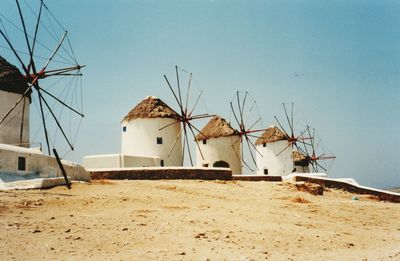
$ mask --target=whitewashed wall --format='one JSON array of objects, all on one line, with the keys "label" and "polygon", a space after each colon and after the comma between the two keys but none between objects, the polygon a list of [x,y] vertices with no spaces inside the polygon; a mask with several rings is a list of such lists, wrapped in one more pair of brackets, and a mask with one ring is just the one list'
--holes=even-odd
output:
[{"label": "whitewashed wall", "polygon": [[[21,102],[0,126],[0,143],[5,144],[20,145],[20,133],[22,117],[23,109],[23,100]],[[0,121],[15,104],[21,96],[21,94],[12,93],[10,92],[0,91]],[[30,138],[29,137],[29,99],[24,97],[25,101],[25,111],[24,116],[23,131],[22,142],[24,147],[29,147]]]},{"label": "whitewashed wall", "polygon": [[87,169],[117,168],[138,167],[153,167],[160,166],[160,158],[156,157],[150,157],[132,156],[120,154],[109,154],[107,155],[95,155],[87,156],[83,158],[83,166]]},{"label": "whitewashed wall", "polygon": [[[177,123],[165,128],[160,131],[159,129],[167,125],[177,121],[170,118],[152,118],[150,119],[136,119],[129,121],[123,121],[121,129],[122,134],[121,141],[121,154],[134,156],[157,157],[164,161],[164,166],[182,166],[182,143],[181,136],[180,134],[174,148],[168,157],[168,153],[172,147],[181,129],[180,123]],[[163,144],[157,144],[157,137],[162,137]],[[126,132],[123,131],[123,127],[126,127]]]},{"label": "whitewashed wall", "polygon": [[[268,169],[268,175],[276,176],[280,176],[287,175],[292,173],[294,167],[293,163],[292,154],[293,151],[292,146],[287,147],[290,143],[286,140],[282,140],[271,143],[267,143],[265,148],[262,143],[256,146],[261,155],[256,152],[256,158],[258,169],[257,175],[264,175],[264,169]],[[281,153],[280,153],[285,147],[286,149]]]},{"label": "whitewashed wall", "polygon": [[[53,177],[63,177],[55,158],[44,154],[40,151],[36,149],[24,148],[4,144],[0,144],[0,172],[8,172],[21,174],[38,173],[42,178]],[[77,164],[67,161],[62,161],[64,167],[66,171],[68,176],[70,176],[72,180],[76,180],[89,181],[90,179],[89,173],[87,173],[83,167]],[[26,171],[18,171],[18,157],[24,157],[26,162]]]},{"label": "whitewashed wall", "polygon": [[207,139],[207,143],[203,145],[203,141],[199,141],[199,145],[202,153],[203,153],[204,159],[202,157],[196,145],[196,163],[198,167],[202,167],[208,164],[208,167],[213,167],[213,164],[217,161],[224,161],[228,163],[233,174],[242,174],[242,165],[240,157],[241,154],[240,137],[236,136],[229,136],[227,137],[223,137],[213,138]]},{"label": "whitewashed wall", "polygon": [[308,173],[310,172],[309,165],[305,166],[298,165],[294,165],[294,168],[296,168],[296,171],[294,172],[299,173]]}]

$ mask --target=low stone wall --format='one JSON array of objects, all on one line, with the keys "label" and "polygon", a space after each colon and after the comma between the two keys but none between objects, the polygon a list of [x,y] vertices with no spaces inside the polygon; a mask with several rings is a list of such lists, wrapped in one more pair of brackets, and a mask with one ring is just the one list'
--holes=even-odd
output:
[{"label": "low stone wall", "polygon": [[232,180],[232,170],[225,168],[171,168],[165,167],[163,168],[140,168],[118,169],[94,169],[88,170],[92,179],[117,179],[121,180],[125,179],[132,180],[148,180],[171,179],[190,179],[213,180]]},{"label": "low stone wall", "polygon": [[260,181],[277,182],[281,182],[282,180],[282,176],[278,176],[258,175],[234,175],[233,178],[233,180],[250,181]]},{"label": "low stone wall", "polygon": [[319,184],[325,187],[345,190],[351,193],[362,194],[377,196],[380,200],[400,203],[400,193],[387,192],[382,190],[374,189],[366,187],[358,186],[342,181],[333,180],[331,179],[317,178],[301,176],[295,176],[294,179],[296,181],[301,181],[314,183]]}]

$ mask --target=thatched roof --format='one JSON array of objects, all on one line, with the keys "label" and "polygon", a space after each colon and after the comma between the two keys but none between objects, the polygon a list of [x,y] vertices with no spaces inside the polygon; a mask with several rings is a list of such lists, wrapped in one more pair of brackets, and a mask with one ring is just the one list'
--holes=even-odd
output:
[{"label": "thatched roof", "polygon": [[298,166],[305,166],[305,167],[309,165],[310,163],[309,157],[306,156],[302,153],[298,151],[294,151],[292,152],[293,160],[294,164]]},{"label": "thatched roof", "polygon": [[147,96],[126,115],[123,119],[127,121],[140,118],[142,119],[151,118],[166,118],[179,119],[180,117],[178,114],[159,98],[152,96]]},{"label": "thatched roof", "polygon": [[28,87],[27,83],[23,76],[18,69],[18,68],[11,64],[2,57],[0,55],[0,90],[19,94],[24,94],[25,92]]},{"label": "thatched roof", "polygon": [[227,136],[238,135],[238,131],[232,128],[228,122],[226,120],[219,116],[215,116],[206,124],[198,135],[196,135],[196,140],[200,141],[205,139],[212,138],[225,137]]},{"label": "thatched roof", "polygon": [[276,126],[272,126],[272,127],[267,128],[265,132],[258,138],[255,144],[257,145],[266,143],[270,143],[282,140],[287,140],[287,138],[285,134],[277,127]]},{"label": "thatched roof", "polygon": [[298,151],[293,151],[292,153],[293,157],[293,161],[295,162],[300,161],[307,160],[306,156],[302,153]]}]

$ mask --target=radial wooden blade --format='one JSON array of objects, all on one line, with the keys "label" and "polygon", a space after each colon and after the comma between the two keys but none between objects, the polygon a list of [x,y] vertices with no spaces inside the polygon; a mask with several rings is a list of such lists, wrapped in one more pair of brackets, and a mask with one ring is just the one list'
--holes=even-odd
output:
[{"label": "radial wooden blade", "polygon": [[180,104],[182,108],[182,113],[183,111],[183,104],[181,95],[180,82],[178,70],[178,66],[175,66],[176,75],[177,83],[178,92]]},{"label": "radial wooden blade", "polygon": [[283,126],[282,125],[276,116],[274,114],[274,117],[282,131],[283,131],[286,137],[289,138],[290,136]]},{"label": "radial wooden blade", "polygon": [[327,169],[320,164],[316,161],[317,162],[315,162],[318,167],[321,168],[326,172],[327,172]]},{"label": "radial wooden blade", "polygon": [[41,93],[40,92],[39,88],[36,88],[37,92],[38,92],[39,100],[40,109],[42,121],[42,123],[44,130],[45,138],[48,151],[48,154],[51,155],[50,148],[49,140],[48,135],[46,124],[44,113],[43,106],[43,101],[42,103],[43,98]]},{"label": "radial wooden blade", "polygon": [[204,156],[198,142],[196,138],[196,136],[192,128],[192,124],[189,122],[188,121],[188,126],[192,134],[195,141],[197,147],[201,156],[202,160],[204,160]]},{"label": "radial wooden blade", "polygon": [[28,72],[31,65],[34,70],[35,75],[36,74],[35,65],[34,67],[33,58],[33,54],[28,37],[28,35],[24,19],[20,6],[19,2],[20,1],[16,0],[16,2],[20,18],[23,29],[24,36],[27,46],[28,51],[30,56],[30,62],[28,66]]},{"label": "radial wooden blade", "polygon": [[31,86],[29,87],[28,87],[24,93],[10,109],[3,117],[0,122],[1,125],[12,112],[21,102],[26,97],[30,90],[31,90],[32,86]]},{"label": "radial wooden blade", "polygon": [[189,100],[189,96],[191,84],[192,77],[192,73],[190,73],[188,85],[187,90],[186,100],[185,109],[185,114],[187,114],[188,104]]},{"label": "radial wooden blade", "polygon": [[0,33],[6,41],[13,53],[16,57],[20,63],[20,64],[24,71],[26,75],[28,75],[30,74],[28,69],[27,68],[19,55],[12,44],[8,38],[3,32],[0,28]]},{"label": "radial wooden blade", "polygon": [[293,101],[291,104],[291,123],[293,135],[295,131],[294,126],[294,114],[293,116],[294,108],[293,109],[294,104]]},{"label": "radial wooden blade", "polygon": [[75,109],[68,105],[52,94],[44,89],[40,87],[37,87],[41,89],[39,90],[45,93],[54,99],[62,105],[64,106],[73,112],[82,117],[84,117],[84,115]]},{"label": "radial wooden blade", "polygon": [[255,165],[257,170],[258,170],[257,162],[256,162],[255,158],[251,149],[249,138],[246,136],[245,135],[246,140],[250,155],[254,164]]},{"label": "radial wooden blade", "polygon": [[291,146],[290,142],[286,147],[282,149],[279,153],[275,155],[277,157],[287,149]]},{"label": "radial wooden blade", "polygon": [[178,140],[179,140],[180,137],[182,132],[182,128],[181,128],[174,142],[167,155],[169,157],[176,145]]},{"label": "radial wooden blade", "polygon": [[39,96],[40,94],[41,98],[46,106],[53,118],[61,132],[64,138],[73,152],[74,148],[72,144],[69,140],[67,136],[64,131],[64,130],[59,121],[50,107],[47,102],[43,97],[38,88]]},{"label": "radial wooden blade", "polygon": [[241,126],[240,122],[235,112],[232,102],[230,102],[230,104],[231,110],[237,123],[239,127]]},{"label": "radial wooden blade", "polygon": [[183,126],[184,132],[184,133],[186,141],[188,153],[191,165],[191,166],[195,165],[193,163],[193,161],[190,148],[189,145],[189,141],[187,132],[186,128],[186,124],[184,122],[184,128]]},{"label": "radial wooden blade", "polygon": [[36,40],[38,32],[41,16],[42,12],[43,2],[42,0],[39,2],[41,2],[39,10],[39,14],[38,14],[36,23],[34,36],[32,42],[32,51],[31,62],[33,65],[33,56],[36,44]]},{"label": "radial wooden blade", "polygon": [[202,91],[200,91],[200,93],[197,98],[194,104],[192,109],[189,113],[188,115],[190,118],[191,115],[195,109],[197,105],[202,94]]},{"label": "radial wooden blade", "polygon": [[20,141],[19,143],[22,148],[23,135],[24,123],[25,115],[26,99],[23,99],[22,117],[21,119],[20,130],[20,137],[19,141]]},{"label": "radial wooden blade", "polygon": [[283,103],[283,106],[286,118],[291,131],[291,133],[290,137],[293,137],[294,135],[293,129],[291,125],[291,122],[288,115],[286,108],[285,103]]},{"label": "radial wooden blade", "polygon": [[164,77],[165,81],[166,79],[167,84],[175,99],[178,104],[178,107],[179,105],[181,111],[181,115],[180,116],[182,117],[184,113],[183,112],[182,108],[183,108],[181,103],[171,85],[167,77],[166,76],[165,74]]},{"label": "radial wooden blade", "polygon": [[180,121],[175,121],[173,122],[168,124],[160,128],[159,131],[160,131],[170,126],[174,125],[178,123],[180,123]]}]

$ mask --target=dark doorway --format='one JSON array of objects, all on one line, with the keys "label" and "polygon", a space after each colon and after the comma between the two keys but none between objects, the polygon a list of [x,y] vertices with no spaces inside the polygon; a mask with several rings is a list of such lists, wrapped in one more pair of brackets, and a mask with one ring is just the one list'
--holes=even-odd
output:
[{"label": "dark doorway", "polygon": [[216,161],[215,163],[214,161],[213,167],[228,168],[230,167],[228,163],[224,161]]},{"label": "dark doorway", "polygon": [[26,169],[26,158],[24,157],[18,157],[18,170],[21,171],[25,171]]}]

